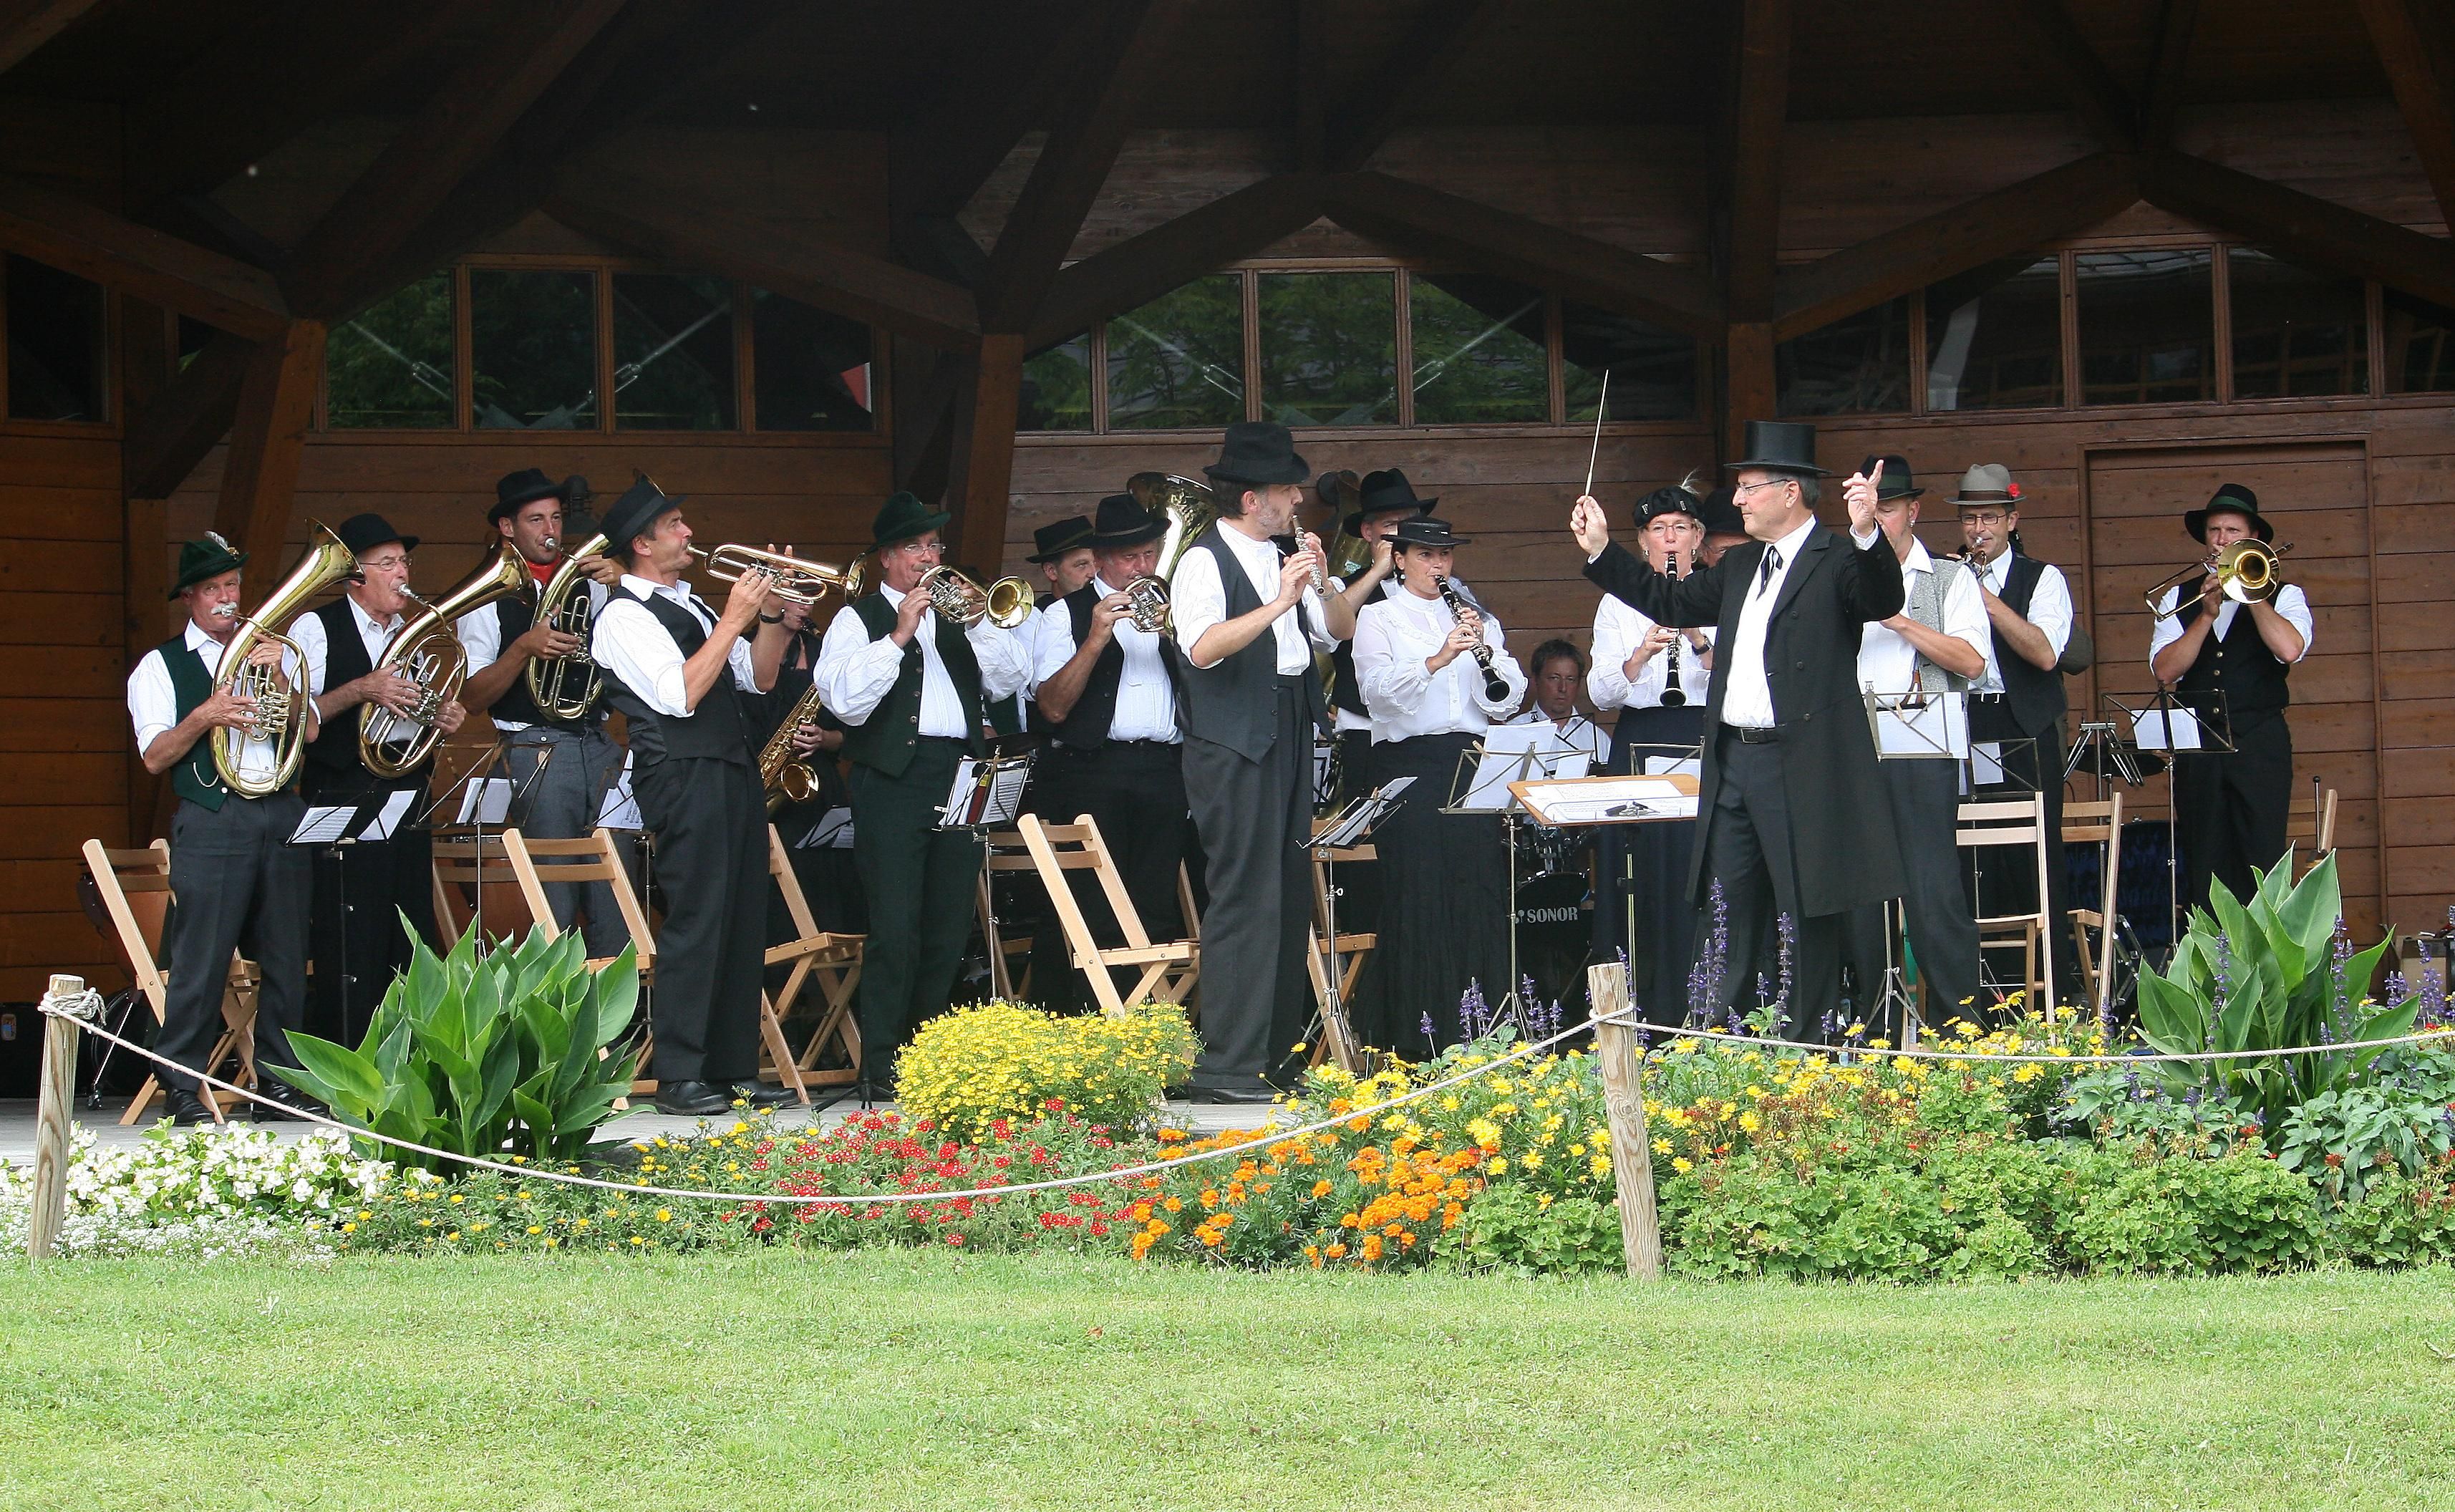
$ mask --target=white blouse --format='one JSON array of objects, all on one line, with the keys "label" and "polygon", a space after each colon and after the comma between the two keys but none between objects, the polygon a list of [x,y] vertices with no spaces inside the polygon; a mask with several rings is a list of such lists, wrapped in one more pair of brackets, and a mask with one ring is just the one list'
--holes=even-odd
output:
[{"label": "white blouse", "polygon": [[1359,690],[1371,717],[1374,743],[1449,733],[1480,733],[1493,723],[1506,720],[1523,699],[1527,679],[1516,660],[1506,652],[1503,626],[1489,613],[1482,614],[1482,639],[1493,652],[1493,669],[1506,685],[1498,698],[1486,697],[1483,670],[1471,653],[1460,655],[1435,674],[1425,665],[1446,640],[1456,622],[1444,601],[1401,590],[1363,608],[1352,648]]}]

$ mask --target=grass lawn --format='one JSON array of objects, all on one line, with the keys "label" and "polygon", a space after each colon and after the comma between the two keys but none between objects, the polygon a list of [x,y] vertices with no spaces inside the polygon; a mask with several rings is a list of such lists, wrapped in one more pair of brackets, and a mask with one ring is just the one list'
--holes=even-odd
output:
[{"label": "grass lawn", "polygon": [[2366,1508],[2455,1506],[2455,1277],[2445,1272],[1908,1289],[1220,1275],[1128,1262],[878,1253],[684,1259],[351,1260],[323,1268],[254,1263],[71,1262],[11,1272],[0,1322],[0,1506],[10,1508],[246,1508],[1270,1507]]}]

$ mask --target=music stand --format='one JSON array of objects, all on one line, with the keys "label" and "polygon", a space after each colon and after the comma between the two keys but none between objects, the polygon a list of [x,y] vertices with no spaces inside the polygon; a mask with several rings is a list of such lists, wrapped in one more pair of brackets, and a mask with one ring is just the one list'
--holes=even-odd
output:
[{"label": "music stand", "polygon": [[2167,763],[2167,863],[2169,893],[2168,953],[2182,936],[2183,918],[2179,877],[2179,792],[2182,754],[2230,754],[2235,749],[2226,733],[2230,730],[2223,693],[2210,689],[2201,696],[2207,703],[2184,702],[2170,686],[2161,686],[2136,706],[2110,693],[2100,700],[2133,732],[2133,742],[2141,752],[2162,752]]},{"label": "music stand", "polygon": [[[417,795],[414,788],[378,791],[354,802],[309,806],[285,844],[322,849],[337,862],[344,846],[391,840],[405,826]],[[346,926],[338,931],[339,958],[335,969],[341,981],[337,989],[346,1004],[348,981],[348,930]],[[335,876],[344,919],[348,916],[346,868],[340,868]]]},{"label": "music stand", "polygon": [[1878,759],[1968,759],[1971,749],[1966,696],[1957,691],[1933,692],[1918,690],[1888,695],[1869,690],[1861,695]]},{"label": "music stand", "polygon": [[1345,1011],[1336,911],[1335,851],[1359,846],[1381,821],[1393,812],[1416,779],[1410,776],[1397,777],[1350,801],[1308,842],[1315,859],[1323,863],[1327,937],[1323,943],[1327,955],[1325,1033],[1329,1038],[1332,1053],[1343,1068],[1351,1072],[1362,1069],[1351,1028]]},{"label": "music stand", "polygon": [[1017,818],[1037,752],[1027,751],[1018,755],[962,759],[936,826],[941,829],[964,829],[984,834],[991,827],[1010,826]]}]

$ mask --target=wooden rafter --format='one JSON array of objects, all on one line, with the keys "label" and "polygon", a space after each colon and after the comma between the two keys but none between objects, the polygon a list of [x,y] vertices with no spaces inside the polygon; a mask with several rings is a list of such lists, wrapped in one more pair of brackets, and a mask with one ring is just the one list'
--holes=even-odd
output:
[{"label": "wooden rafter", "polygon": [[1432,0],[1367,85],[1353,92],[1351,105],[1331,114],[1328,123],[1328,167],[1340,171],[1361,169],[1387,141],[1409,104],[1443,83],[1454,66],[1487,36],[1504,9],[1496,0]]},{"label": "wooden rafter", "polygon": [[236,412],[239,389],[257,342],[225,333],[214,336],[158,395],[132,407],[122,447],[122,489],[127,497],[163,499],[175,493],[210,450],[230,431]]},{"label": "wooden rafter", "polygon": [[2361,9],[2383,68],[2386,72],[2415,148],[2450,233],[2455,233],[2455,22],[2449,22],[2444,8],[2427,0],[2360,0]]},{"label": "wooden rafter", "polygon": [[279,557],[289,520],[307,433],[312,424],[323,373],[325,328],[314,320],[300,320],[255,348],[245,366],[215,514],[216,529],[258,563],[272,563]]},{"label": "wooden rafter", "polygon": [[2200,158],[2169,150],[2144,158],[2142,197],[2162,209],[2270,248],[2294,259],[2384,283],[2432,301],[2455,307],[2455,241],[2429,235]]},{"label": "wooden rafter", "polygon": [[274,278],[261,270],[129,221],[67,193],[20,180],[0,179],[0,246],[197,318],[225,331],[258,338],[279,332],[289,321],[289,310]]},{"label": "wooden rafter", "polygon": [[1076,335],[1100,319],[1133,309],[1227,263],[1254,254],[1316,220],[1323,212],[1326,180],[1315,174],[1281,174],[1255,183],[1066,267],[1054,281],[1029,333],[1028,346],[1034,351]]},{"label": "wooden rafter", "polygon": [[2175,115],[2187,72],[2189,57],[2199,12],[2199,0],[2164,0],[2161,10],[2158,42],[2141,109],[2140,142],[2149,147],[2171,146]]},{"label": "wooden rafter", "polygon": [[2097,224],[2141,198],[2139,163],[2129,153],[2102,152],[2064,165],[1779,274],[1773,339],[1787,340],[1969,269],[2012,256]]},{"label": "wooden rafter", "polygon": [[1779,224],[1779,177],[1782,138],[1786,120],[1791,43],[1790,0],[1744,0],[1739,18],[1737,71],[1730,116],[1725,194],[1729,210],[1729,249],[1724,295],[1733,321],[1769,320],[1773,312]]},{"label": "wooden rafter", "polygon": [[619,175],[599,172],[576,181],[545,203],[547,212],[576,229],[664,260],[744,280],[764,289],[944,348],[968,349],[978,344],[979,330],[971,292],[879,257],[809,235],[797,235],[721,205]]},{"label": "wooden rafter", "polygon": [[73,24],[96,4],[98,0],[0,0],[0,71],[7,71]]},{"label": "wooden rafter", "polygon": [[1071,24],[1052,39],[1034,46],[1038,18],[1026,6],[1006,7],[1003,16],[990,13],[970,47],[941,62],[935,71],[939,87],[890,134],[889,145],[890,210],[898,223],[917,217],[949,217],[962,211],[1031,129],[1046,120],[1097,63],[1107,14],[1102,5],[1081,6]]},{"label": "wooden rafter", "polygon": [[1330,176],[1323,181],[1324,213],[1351,232],[1419,254],[1448,259],[1565,293],[1572,298],[1647,318],[1699,336],[1719,337],[1724,311],[1707,283],[1696,272],[1440,191],[1373,171]]},{"label": "wooden rafter", "polygon": [[2018,10],[2041,49],[2043,57],[2064,83],[2072,110],[2103,146],[2118,150],[2130,148],[2138,141],[2138,111],[2128,92],[2081,32],[2061,0],[2019,0]]}]

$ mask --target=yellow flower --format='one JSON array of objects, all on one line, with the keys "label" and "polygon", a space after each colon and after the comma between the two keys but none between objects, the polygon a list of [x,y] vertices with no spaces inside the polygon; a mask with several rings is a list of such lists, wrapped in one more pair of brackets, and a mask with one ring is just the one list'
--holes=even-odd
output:
[{"label": "yellow flower", "polygon": [[670,1222],[672,1216],[670,1209],[660,1208],[655,1213],[656,1220],[659,1222]]},{"label": "yellow flower", "polygon": [[1508,1169],[1508,1161],[1504,1159],[1495,1159],[1488,1163],[1488,1168],[1492,1175],[1496,1176],[1505,1174]]},{"label": "yellow flower", "polygon": [[634,1235],[630,1238],[630,1243],[635,1246],[643,1246],[646,1242],[643,1237]]},{"label": "yellow flower", "polygon": [[1752,1134],[1759,1131],[1763,1125],[1760,1119],[1753,1110],[1741,1115],[1738,1121],[1742,1130]]},{"label": "yellow flower", "polygon": [[539,1225],[531,1225],[525,1230],[530,1236],[538,1235],[542,1233],[542,1227]]},{"label": "yellow flower", "polygon": [[1677,1157],[1673,1159],[1672,1164],[1675,1173],[1684,1174],[1693,1169],[1693,1162],[1683,1157]]}]

